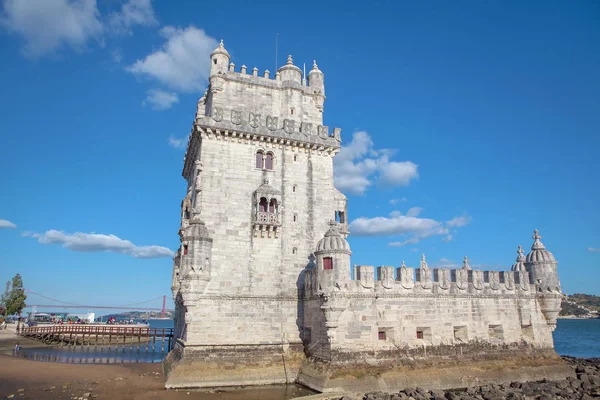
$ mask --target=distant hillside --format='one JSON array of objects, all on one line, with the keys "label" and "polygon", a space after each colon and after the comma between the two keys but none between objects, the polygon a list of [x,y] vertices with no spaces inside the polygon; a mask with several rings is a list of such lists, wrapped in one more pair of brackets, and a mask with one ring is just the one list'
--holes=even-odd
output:
[{"label": "distant hillside", "polygon": [[[103,315],[101,320],[105,320],[108,318],[113,317],[118,320],[127,319],[156,319],[161,318],[161,312],[149,311],[132,311],[128,312],[118,313],[113,314]],[[165,318],[172,319],[174,315],[169,311],[165,311]]]},{"label": "distant hillside", "polygon": [[573,295],[563,297],[562,308],[559,315],[565,317],[594,318],[598,318],[600,310],[600,297],[592,295],[580,294],[573,294]]},{"label": "distant hillside", "polygon": [[600,312],[600,297],[598,296],[583,294],[574,294],[567,297],[572,301],[589,309],[592,311]]}]

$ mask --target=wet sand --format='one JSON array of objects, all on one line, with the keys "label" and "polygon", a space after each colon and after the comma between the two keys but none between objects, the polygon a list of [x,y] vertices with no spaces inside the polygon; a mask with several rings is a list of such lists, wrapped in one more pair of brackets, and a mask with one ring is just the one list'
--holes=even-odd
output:
[{"label": "wet sand", "polygon": [[89,393],[88,398],[99,399],[137,399],[152,400],[157,399],[174,400],[178,399],[225,400],[259,399],[270,400],[280,400],[286,397],[291,398],[302,394],[298,388],[265,387],[240,390],[214,390],[210,391],[168,390],[164,389],[164,380],[161,363],[138,363],[102,365],[51,363],[29,360],[12,356],[12,352],[17,340],[24,349],[44,346],[39,342],[16,336],[13,325],[9,329],[0,331],[0,399],[4,399],[11,395],[16,399],[78,399]]}]

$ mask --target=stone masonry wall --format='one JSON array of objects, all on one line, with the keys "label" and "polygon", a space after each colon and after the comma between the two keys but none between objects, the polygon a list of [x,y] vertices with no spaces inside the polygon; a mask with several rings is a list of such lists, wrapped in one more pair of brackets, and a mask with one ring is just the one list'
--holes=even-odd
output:
[{"label": "stone masonry wall", "polygon": [[[333,275],[332,270],[315,270],[307,272],[306,278],[305,319],[306,328],[310,330],[310,342],[307,347],[310,354],[325,360],[331,359],[333,354],[370,352],[373,357],[381,360],[382,354],[391,351],[418,349],[429,347],[477,344],[482,342],[500,346],[523,343],[539,349],[554,347],[551,332],[537,302],[534,285],[529,285],[529,277],[523,272],[465,270],[421,269],[415,278],[413,268],[400,268],[395,281],[393,267],[382,267],[379,280],[374,280],[374,268],[367,266],[357,266],[357,280],[334,282],[327,275]],[[456,273],[465,274],[466,280],[462,282],[452,281]]]}]

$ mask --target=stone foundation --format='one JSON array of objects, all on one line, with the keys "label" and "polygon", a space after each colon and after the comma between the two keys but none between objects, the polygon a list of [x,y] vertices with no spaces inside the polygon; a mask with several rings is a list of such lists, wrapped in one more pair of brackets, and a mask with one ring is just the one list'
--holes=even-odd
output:
[{"label": "stone foundation", "polygon": [[[314,359],[308,359],[302,362],[297,382],[319,392],[362,392],[375,391],[392,392],[411,387],[421,387],[428,390],[458,388],[493,383],[500,383],[534,381],[543,379],[556,380],[574,376],[573,370],[551,349],[545,350],[534,350],[523,347],[510,349],[492,349],[483,345],[479,349],[448,346],[448,348],[428,349],[429,353],[426,357],[421,349],[421,355],[414,351],[409,353],[397,351],[394,358],[389,354],[376,354],[372,352],[361,354],[335,354],[335,361],[325,362]],[[485,347],[492,352],[485,352]]]},{"label": "stone foundation", "polygon": [[299,368],[304,357],[301,344],[259,345],[203,346],[187,346],[179,341],[163,362],[163,368],[166,379],[165,388],[196,388],[238,386],[279,384],[296,382]]}]

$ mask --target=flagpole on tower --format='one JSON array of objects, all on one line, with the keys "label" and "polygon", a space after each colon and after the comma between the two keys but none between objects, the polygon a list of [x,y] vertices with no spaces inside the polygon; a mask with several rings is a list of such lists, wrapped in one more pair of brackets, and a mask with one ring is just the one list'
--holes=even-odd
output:
[{"label": "flagpole on tower", "polygon": [[275,64],[274,77],[277,71],[278,65],[278,40],[279,34],[277,31],[276,36],[276,45]]}]

